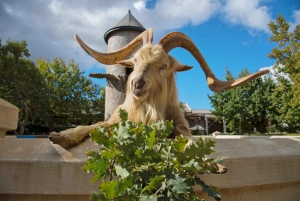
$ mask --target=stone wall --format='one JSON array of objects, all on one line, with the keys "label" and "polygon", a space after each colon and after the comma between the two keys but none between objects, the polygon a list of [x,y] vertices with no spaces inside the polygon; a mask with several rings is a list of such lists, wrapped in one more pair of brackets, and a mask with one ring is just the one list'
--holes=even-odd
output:
[{"label": "stone wall", "polygon": [[[222,175],[212,174],[199,176],[207,183],[218,187],[223,201],[250,201],[285,200],[294,201],[299,200],[300,196],[300,137],[286,137],[282,138],[274,137],[263,137],[217,136],[215,140],[217,144],[215,150],[214,157],[218,156],[222,156],[224,160],[223,164],[228,168],[228,172]],[[47,200],[87,200],[92,191],[97,190],[97,184],[90,185],[89,181],[93,175],[83,172],[81,168],[87,159],[85,153],[89,150],[96,150],[97,147],[94,142],[87,140],[82,144],[67,151],[60,147],[51,143],[46,139],[17,139],[13,137],[0,138],[0,200],[28,200],[32,201],[36,200],[40,201]],[[207,200],[214,200],[206,197],[199,188],[196,187],[199,195]]]},{"label": "stone wall", "polygon": [[17,129],[18,117],[18,115],[19,109],[15,106],[4,100],[0,98],[0,138],[4,138],[7,131],[9,131]]}]

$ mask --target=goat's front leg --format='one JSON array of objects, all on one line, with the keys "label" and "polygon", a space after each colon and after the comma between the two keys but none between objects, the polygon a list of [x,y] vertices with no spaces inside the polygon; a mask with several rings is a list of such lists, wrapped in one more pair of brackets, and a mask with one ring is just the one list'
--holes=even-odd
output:
[{"label": "goat's front leg", "polygon": [[89,136],[89,132],[90,132],[99,126],[108,126],[106,122],[100,122],[98,123],[93,125],[87,126],[78,126],[75,128],[68,129],[60,132],[58,133],[54,132],[50,133],[49,139],[55,144],[58,144],[64,148],[67,149],[79,144],[80,143],[87,137]]},{"label": "goat's front leg", "polygon": [[173,120],[173,124],[174,128],[173,133],[168,137],[173,138],[182,134],[186,137],[192,136],[190,130],[189,125],[187,121],[184,116],[182,109],[178,106],[180,105],[174,104],[176,105],[171,105],[167,108],[166,117],[167,120]]},{"label": "goat's front leg", "polygon": [[182,134],[183,136],[188,137],[192,136],[190,130],[188,126],[183,124],[178,124],[180,125],[175,125],[174,128],[174,132],[173,130],[174,134],[174,137],[178,136]]}]

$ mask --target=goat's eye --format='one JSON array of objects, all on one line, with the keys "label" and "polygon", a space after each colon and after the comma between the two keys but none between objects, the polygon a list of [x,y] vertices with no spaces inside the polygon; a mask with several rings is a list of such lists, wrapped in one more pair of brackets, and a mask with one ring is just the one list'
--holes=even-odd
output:
[{"label": "goat's eye", "polygon": [[165,65],[164,65],[160,67],[159,70],[164,70],[168,67]]}]

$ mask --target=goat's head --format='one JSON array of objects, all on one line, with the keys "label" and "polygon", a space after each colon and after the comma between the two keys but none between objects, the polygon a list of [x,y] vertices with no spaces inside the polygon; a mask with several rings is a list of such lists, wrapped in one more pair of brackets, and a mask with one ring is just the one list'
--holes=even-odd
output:
[{"label": "goat's head", "polygon": [[[144,98],[145,94],[149,91],[152,85],[155,85],[161,82],[165,82],[165,79],[156,79],[160,77],[167,78],[172,73],[178,71],[184,71],[190,69],[191,67],[179,64],[172,56],[168,55],[169,51],[176,47],[182,47],[191,53],[199,63],[205,73],[209,88],[213,91],[219,91],[231,89],[248,82],[256,78],[269,72],[268,70],[260,71],[242,78],[230,81],[222,81],[216,78],[200,52],[191,39],[183,33],[177,32],[171,32],[162,38],[157,45],[152,45],[153,35],[153,30],[150,28],[142,33],[127,45],[118,51],[110,53],[101,53],[94,50],[89,47],[75,34],[75,38],[81,47],[89,54],[101,63],[110,65],[118,63],[128,67],[134,67],[134,71],[129,78],[129,82],[131,91],[135,96],[137,98]],[[143,42],[143,46],[131,59],[123,60],[125,58],[137,48],[141,41]],[[157,75],[159,76],[152,76]]]},{"label": "goat's head", "polygon": [[151,95],[158,97],[158,95],[162,96],[167,97],[168,90],[173,90],[167,86],[171,84],[173,77],[173,73],[179,71],[184,71],[192,68],[188,66],[182,65],[178,62],[171,56],[166,53],[161,45],[156,45],[148,44],[144,46],[128,60],[119,61],[118,63],[122,65],[130,68],[134,68],[128,79],[127,89],[136,99],[143,100],[148,97],[149,99],[149,91]]}]

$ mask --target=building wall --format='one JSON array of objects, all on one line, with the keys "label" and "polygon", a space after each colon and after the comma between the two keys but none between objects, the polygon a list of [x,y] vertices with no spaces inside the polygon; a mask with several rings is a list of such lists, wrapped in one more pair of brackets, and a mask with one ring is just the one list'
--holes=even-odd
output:
[{"label": "building wall", "polygon": [[[125,98],[126,86],[126,82],[128,77],[127,72],[127,68],[117,64],[114,65],[107,65],[106,68],[106,73],[109,74],[115,75],[117,77],[121,76],[121,80],[117,80],[107,79],[106,84],[105,110],[105,121],[108,120],[111,115],[114,111],[116,107],[124,102]],[[113,32],[108,40],[108,49],[107,51],[108,53],[116,51],[122,48],[132,41],[135,37],[139,35],[141,32],[134,30],[128,30],[124,29],[126,30],[120,30]]]}]

